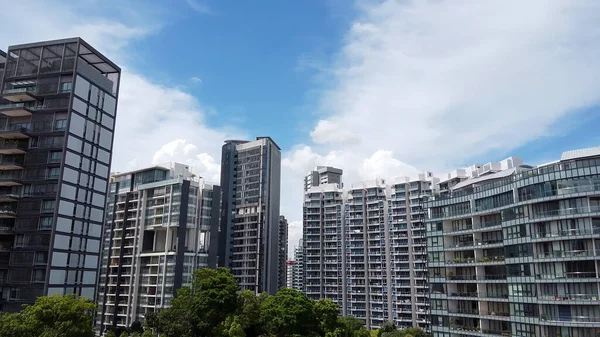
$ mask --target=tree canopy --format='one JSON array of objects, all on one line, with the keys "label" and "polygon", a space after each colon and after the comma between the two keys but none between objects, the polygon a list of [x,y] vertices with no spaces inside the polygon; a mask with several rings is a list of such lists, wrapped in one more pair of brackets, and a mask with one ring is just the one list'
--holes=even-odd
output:
[{"label": "tree canopy", "polygon": [[21,312],[2,315],[0,319],[0,337],[12,337],[16,336],[25,337],[94,337],[93,318],[93,313],[96,309],[96,305],[87,299],[77,298],[73,295],[54,295],[48,296],[38,297],[33,305],[24,305]]},{"label": "tree canopy", "polygon": [[191,287],[182,287],[172,302],[172,307],[161,310],[158,314],[146,316],[146,326],[163,337],[340,337],[371,337],[361,320],[350,317],[339,317],[339,306],[329,299],[316,301],[310,300],[304,293],[291,289],[282,289],[273,296],[264,293],[257,295],[250,291],[238,292],[237,283],[227,269],[220,268],[216,270],[203,269],[195,273]]}]

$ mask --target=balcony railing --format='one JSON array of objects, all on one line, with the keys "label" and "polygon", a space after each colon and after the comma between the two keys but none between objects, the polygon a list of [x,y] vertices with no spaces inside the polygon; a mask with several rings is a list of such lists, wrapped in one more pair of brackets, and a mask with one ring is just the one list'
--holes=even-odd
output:
[{"label": "balcony railing", "polygon": [[574,236],[589,235],[600,234],[600,228],[595,228],[591,229],[575,229],[555,231],[543,233],[536,233],[532,234],[532,238],[556,238],[566,236]]},{"label": "balcony railing", "polygon": [[26,88],[22,88],[8,89],[3,91],[3,95],[19,94],[24,93],[29,93],[34,94],[36,91],[36,87],[24,87]]},{"label": "balcony railing", "polygon": [[596,278],[597,276],[596,272],[565,272],[567,273],[559,274],[538,274],[536,275],[536,279],[554,279],[575,278]]},{"label": "balcony railing", "polygon": [[578,250],[574,251],[556,251],[544,253],[538,253],[536,256],[537,259],[556,258],[566,258],[581,257],[585,257],[600,256],[600,250]]},{"label": "balcony railing", "polygon": [[552,295],[542,295],[538,296],[538,300],[553,301],[595,301],[600,298],[598,294],[556,294]]},{"label": "balcony railing", "polygon": [[551,322],[562,322],[585,323],[596,323],[600,322],[600,317],[588,316],[561,316],[545,315],[541,315],[540,318],[542,321]]}]

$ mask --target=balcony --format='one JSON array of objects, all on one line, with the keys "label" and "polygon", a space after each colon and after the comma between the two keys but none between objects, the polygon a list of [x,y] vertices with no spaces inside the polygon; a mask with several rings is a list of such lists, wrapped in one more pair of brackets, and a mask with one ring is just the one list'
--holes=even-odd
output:
[{"label": "balcony", "polygon": [[22,124],[12,124],[14,125],[9,125],[2,129],[0,129],[0,138],[7,139],[27,139],[31,136],[29,136],[30,129]]},{"label": "balcony", "polygon": [[12,140],[6,139],[4,140],[0,140],[0,154],[5,155],[13,155],[22,154],[26,153],[27,149],[27,143],[22,141]]},{"label": "balcony", "polygon": [[20,157],[6,156],[1,156],[0,159],[0,171],[5,170],[18,170],[23,169],[24,160]]},{"label": "balcony", "polygon": [[566,302],[589,303],[596,303],[599,299],[598,294],[556,294],[552,295],[542,295],[538,296],[538,301],[551,302]]},{"label": "balcony", "polygon": [[30,116],[32,113],[32,109],[24,103],[13,103],[11,104],[1,104],[0,107],[0,113],[1,113],[9,117],[23,117]]},{"label": "balcony", "polygon": [[3,98],[13,103],[24,102],[34,101],[36,99],[35,95],[36,87],[26,87],[22,88],[8,89],[3,91],[2,94]]},{"label": "balcony", "polygon": [[0,171],[0,186],[18,186],[22,185],[22,180],[21,182],[22,175],[20,171],[19,170],[16,174],[11,172],[16,172],[14,171],[5,171],[6,173]]},{"label": "balcony", "polygon": [[13,207],[13,205],[7,204],[3,205],[0,205],[0,219],[3,218],[15,218],[16,216],[16,207]]}]

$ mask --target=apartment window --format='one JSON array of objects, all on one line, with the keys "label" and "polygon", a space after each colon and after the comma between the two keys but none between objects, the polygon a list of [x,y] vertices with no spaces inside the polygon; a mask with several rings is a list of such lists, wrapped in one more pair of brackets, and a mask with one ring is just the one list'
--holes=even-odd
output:
[{"label": "apartment window", "polygon": [[62,93],[66,92],[70,92],[72,89],[72,82],[68,81],[70,82],[62,82],[60,85],[60,92]]},{"label": "apartment window", "polygon": [[51,230],[52,228],[52,217],[41,217],[40,220],[39,225],[39,229],[42,230]]},{"label": "apartment window", "polygon": [[20,234],[15,236],[15,246],[18,247],[22,247],[24,244],[24,235],[22,234]]},{"label": "apartment window", "polygon": [[65,119],[59,119],[61,120],[56,120],[55,123],[54,130],[57,131],[62,131],[66,129],[67,124],[67,120]]},{"label": "apartment window", "polygon": [[52,168],[48,168],[47,173],[47,179],[58,179],[60,175],[60,169],[59,167],[56,167]]},{"label": "apartment window", "polygon": [[53,212],[55,208],[55,200],[46,200],[42,202],[42,212]]},{"label": "apartment window", "polygon": [[61,161],[62,155],[62,151],[50,151],[49,154],[48,162],[51,163],[58,163]]},{"label": "apartment window", "polygon": [[18,300],[19,298],[19,289],[15,287],[11,287],[9,293],[9,300]]},{"label": "apartment window", "polygon": [[36,265],[43,265],[47,264],[48,260],[48,253],[46,252],[37,252],[36,255],[36,259],[35,261]]},{"label": "apartment window", "polygon": [[41,283],[45,282],[45,270],[41,269],[37,270],[34,270],[33,273],[33,278],[32,282],[35,283]]}]

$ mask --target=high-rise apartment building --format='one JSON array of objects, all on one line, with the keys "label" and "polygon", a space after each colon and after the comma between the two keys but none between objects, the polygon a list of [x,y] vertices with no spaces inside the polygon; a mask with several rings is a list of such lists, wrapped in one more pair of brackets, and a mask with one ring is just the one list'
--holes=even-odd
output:
[{"label": "high-rise apartment building", "polygon": [[303,239],[300,239],[297,246],[294,249],[294,256],[293,275],[292,288],[300,291],[304,291],[304,261],[305,257],[303,245]]},{"label": "high-rise apartment building", "polygon": [[19,311],[23,303],[33,303],[38,295],[58,293],[79,295],[95,299],[98,265],[112,150],[120,74],[120,68],[79,37],[67,39],[10,46],[5,56],[5,65],[0,85],[0,204],[0,310],[5,311]]},{"label": "high-rise apartment building", "polygon": [[428,292],[427,279],[425,223],[425,210],[422,204],[431,193],[432,184],[436,182],[431,173],[427,172],[414,179],[401,178],[390,184],[381,179],[354,184],[344,193],[338,184],[325,184],[313,187],[305,193],[304,208],[304,290],[309,297],[315,299],[330,298],[340,305],[343,314],[364,320],[369,329],[376,329],[389,320],[402,327],[417,327],[428,328],[429,316],[427,296]]},{"label": "high-rise apartment building", "polygon": [[278,274],[278,289],[283,288],[287,286],[287,265],[288,259],[287,253],[288,245],[288,222],[285,216],[281,215],[279,219],[278,249],[279,259],[278,263],[279,267]]},{"label": "high-rise apartment building", "polygon": [[222,149],[221,171],[222,207],[220,228],[217,229],[218,237],[217,249],[211,251],[211,263],[229,268],[243,290],[250,290],[257,293],[266,292],[274,295],[280,286],[279,278],[280,262],[280,227],[279,222],[280,212],[281,150],[270,137],[259,137],[254,141],[242,141],[236,140],[226,141]]},{"label": "high-rise apartment building", "polygon": [[293,288],[294,274],[294,269],[295,261],[289,259],[286,263],[286,288],[294,289]]},{"label": "high-rise apartment building", "polygon": [[536,167],[524,166],[520,158],[511,157],[499,163],[491,163],[454,172],[439,183],[439,192],[428,201],[427,239],[432,329],[434,336],[570,336],[593,337],[600,335],[600,186],[600,147],[565,152],[559,161]]},{"label": "high-rise apartment building", "polygon": [[429,309],[427,275],[427,262],[426,239],[425,212],[424,203],[432,192],[432,187],[438,181],[431,172],[426,172],[414,178],[399,178],[391,184],[391,192],[388,202],[388,227],[389,238],[386,238],[389,257],[389,265],[388,282],[391,286],[391,307],[392,321],[399,326],[408,327],[419,327],[425,329],[429,329]]},{"label": "high-rise apartment building", "polygon": [[343,274],[343,260],[344,256],[341,242],[343,234],[342,230],[343,196],[342,191],[337,184],[323,184],[311,187],[305,194],[304,201],[303,219],[304,268],[304,291],[309,298],[316,300],[323,298],[331,299],[342,308],[344,295],[342,280]]},{"label": "high-rise apartment building", "polygon": [[101,272],[97,302],[100,306],[96,322],[100,332],[110,327],[128,327],[135,321],[143,321],[144,315],[169,306],[172,298],[180,287],[190,283],[195,270],[208,266],[209,228],[218,224],[220,190],[219,186],[206,184],[202,178],[196,178],[185,164],[170,163],[130,172],[114,174],[111,180],[102,253]]},{"label": "high-rise apartment building", "polygon": [[343,187],[342,182],[342,178],[343,170],[337,168],[325,166],[317,166],[316,170],[310,172],[305,176],[304,181],[304,191],[306,192],[312,187],[318,186],[322,184],[337,184],[340,188]]}]

